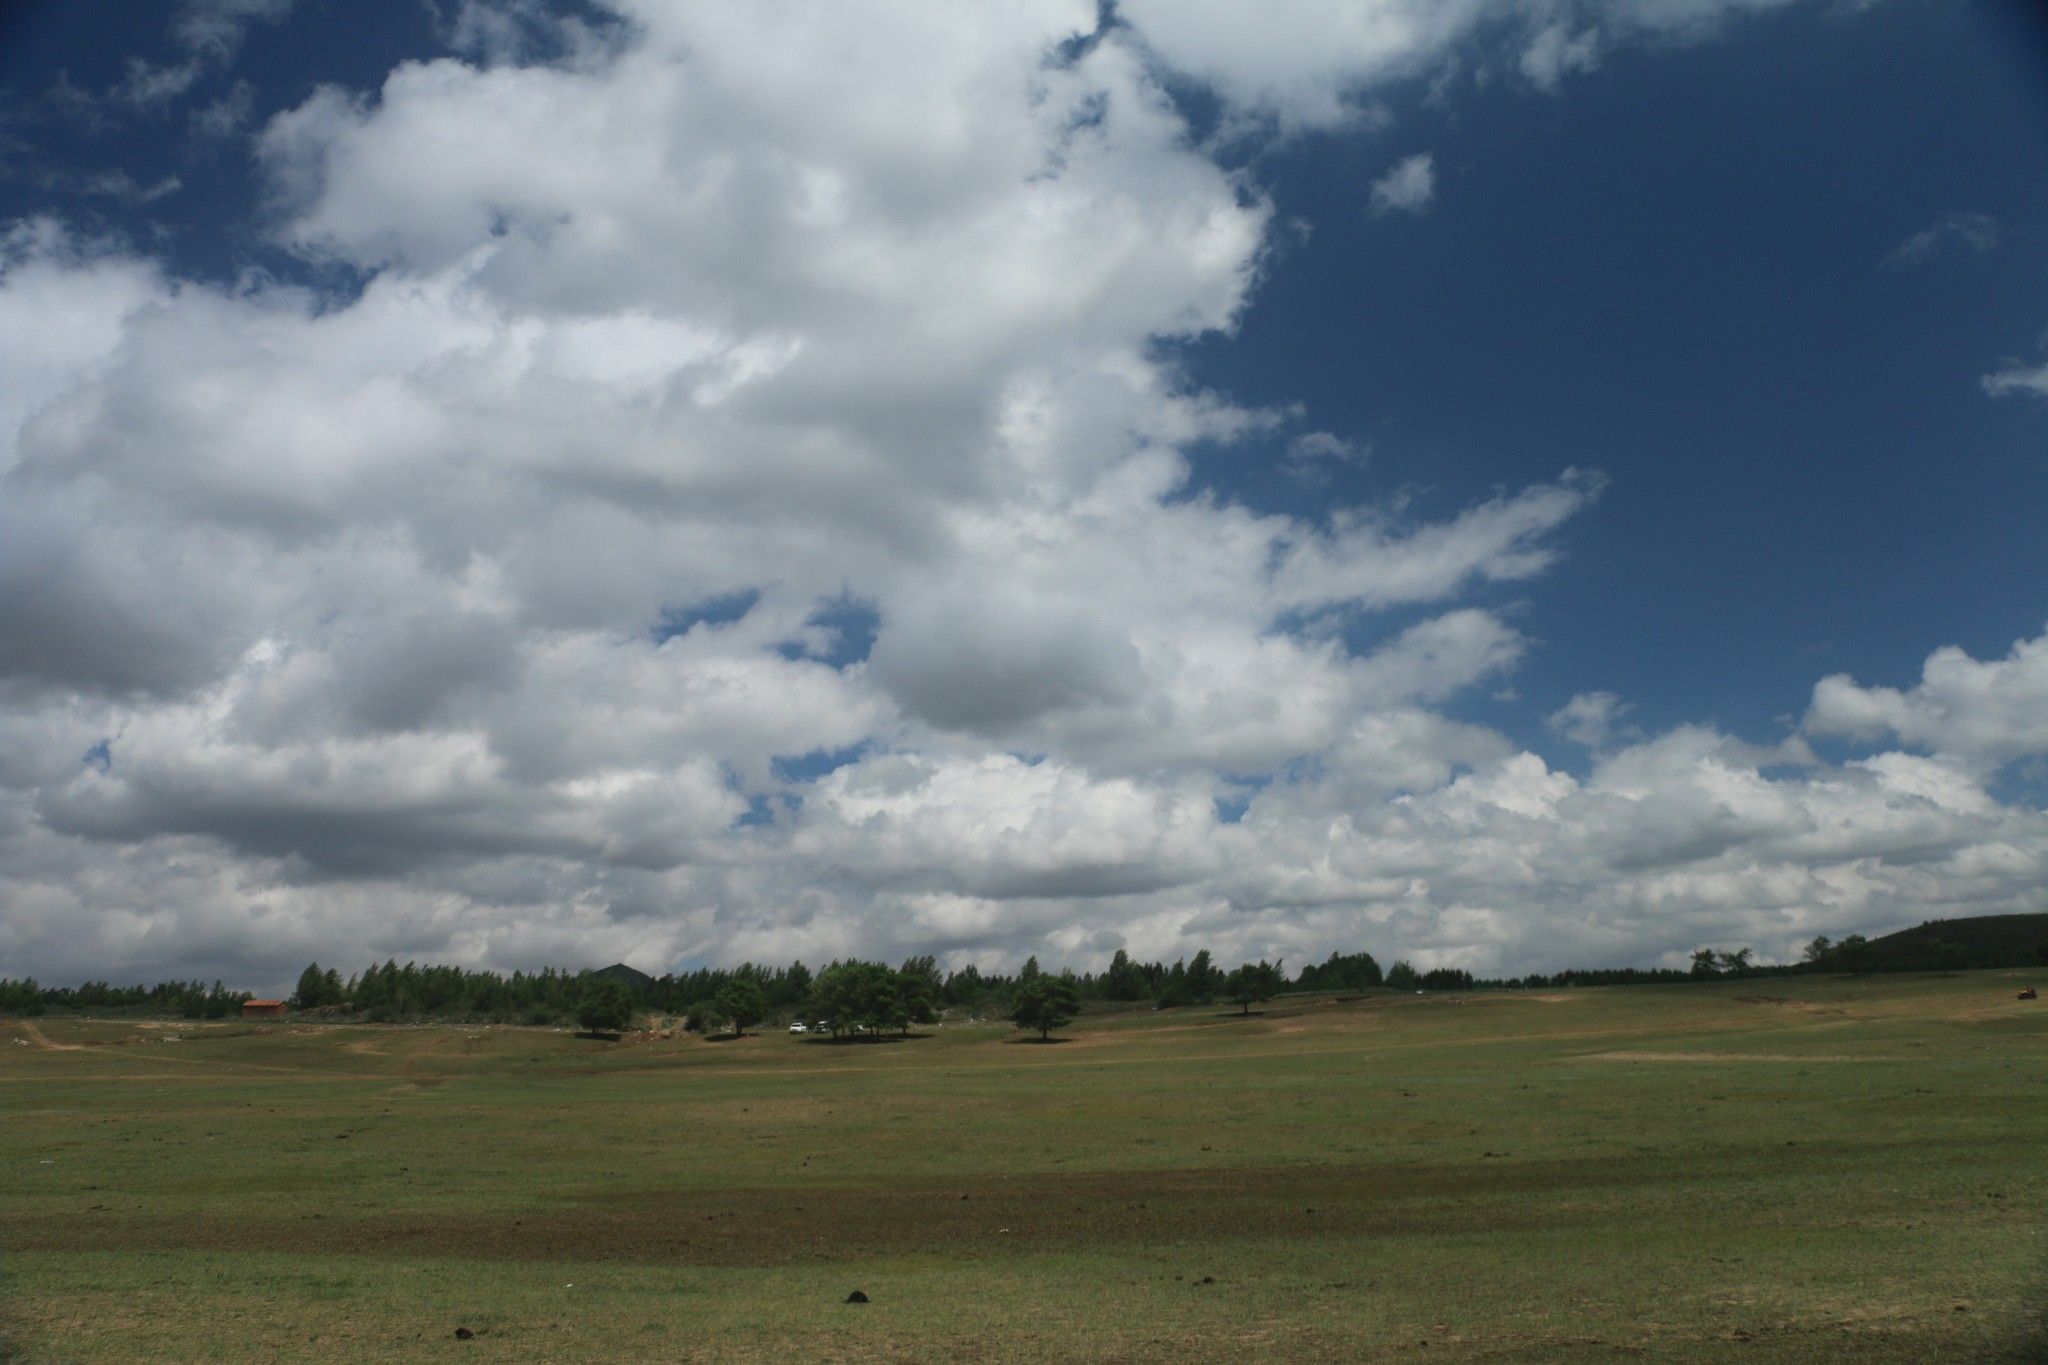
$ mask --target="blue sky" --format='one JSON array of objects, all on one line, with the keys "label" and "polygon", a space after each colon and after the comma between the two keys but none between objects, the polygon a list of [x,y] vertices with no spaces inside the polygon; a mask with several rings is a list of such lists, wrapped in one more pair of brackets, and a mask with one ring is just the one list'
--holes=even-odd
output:
[{"label": "blue sky", "polygon": [[2048,28],[2022,3],[1514,0],[1445,4],[1020,6],[1004,16],[477,3],[183,0],[178,5],[17,4],[0,17],[0,362],[26,378],[0,407],[1,694],[0,967],[63,975],[222,972],[282,982],[308,957],[415,955],[501,966],[623,958],[639,965],[934,950],[955,963],[1369,950],[1488,971],[1676,960],[1704,942],[1785,956],[1815,932],[1875,932],[1939,915],[2043,908],[2048,506]]},{"label": "blue sky", "polygon": [[[1909,677],[1934,639],[1990,655],[2041,628],[2048,571],[2048,470],[2039,405],[1987,401],[1979,379],[2003,357],[2036,354],[2048,262],[2048,54],[2016,48],[2014,16],[1993,6],[1906,4],[1753,26],[1705,43],[1633,55],[1550,97],[1503,85],[1432,96],[1424,79],[1390,95],[1391,126],[1379,136],[1309,138],[1260,164],[1283,212],[1314,225],[1307,241],[1287,246],[1237,335],[1198,346],[1195,373],[1252,403],[1303,402],[1315,425],[1372,448],[1372,459],[1320,486],[1275,485],[1268,451],[1219,461],[1218,480],[1242,496],[1312,513],[1322,500],[1406,486],[1440,502],[1590,464],[1612,479],[1599,509],[1573,528],[1569,558],[1530,599],[1529,629],[1543,640],[1517,685],[1539,715],[1591,684],[1621,693],[1655,726],[1713,718],[1762,739],[1803,708],[1815,673]],[[1425,214],[1371,217],[1358,192],[1397,158],[1427,148],[1437,158],[1437,197]],[[1886,266],[1899,244],[1955,211],[1982,212],[2008,226],[1995,249],[1952,245],[1917,265]]]}]

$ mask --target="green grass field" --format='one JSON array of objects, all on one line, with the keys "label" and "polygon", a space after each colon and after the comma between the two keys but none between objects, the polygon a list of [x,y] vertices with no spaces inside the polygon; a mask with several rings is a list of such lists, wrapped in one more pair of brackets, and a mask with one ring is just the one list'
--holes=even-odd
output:
[{"label": "green grass field", "polygon": [[527,1029],[33,1021],[0,1023],[0,1333],[22,1360],[1599,1360],[1982,1360],[2047,1358],[2048,1003],[2014,1000],[2037,971],[1933,978],[1798,979],[1448,998],[1283,1001],[1248,1019],[1211,1009],[1088,1017],[1058,1046],[1020,1044],[1006,1027],[950,1024],[908,1043],[829,1045],[773,1033],[720,1044],[684,1037],[607,1041]]}]

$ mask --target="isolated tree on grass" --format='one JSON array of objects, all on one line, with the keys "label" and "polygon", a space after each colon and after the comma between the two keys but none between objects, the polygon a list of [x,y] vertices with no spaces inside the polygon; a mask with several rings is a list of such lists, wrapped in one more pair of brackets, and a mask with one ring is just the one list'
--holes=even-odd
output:
[{"label": "isolated tree on grass", "polygon": [[1241,1005],[1242,1012],[1248,1015],[1250,1004],[1267,1001],[1274,997],[1284,983],[1284,974],[1279,963],[1269,964],[1261,960],[1258,964],[1246,964],[1231,972],[1225,982],[1224,994],[1232,1001]]},{"label": "isolated tree on grass", "polygon": [[749,976],[734,977],[720,992],[713,1003],[713,1010],[731,1023],[735,1037],[743,1036],[745,1027],[758,1023],[766,1014],[768,1006],[765,992],[759,982]]},{"label": "isolated tree on grass", "polygon": [[621,1032],[630,1022],[635,1008],[632,997],[623,984],[610,978],[592,978],[586,985],[576,1007],[576,1019],[585,1031],[593,1034]]},{"label": "isolated tree on grass", "polygon": [[1040,1030],[1042,1040],[1048,1039],[1050,1031],[1066,1026],[1078,1012],[1080,1002],[1078,985],[1070,974],[1055,976],[1040,974],[1021,984],[1013,997],[1012,1020],[1018,1028]]}]

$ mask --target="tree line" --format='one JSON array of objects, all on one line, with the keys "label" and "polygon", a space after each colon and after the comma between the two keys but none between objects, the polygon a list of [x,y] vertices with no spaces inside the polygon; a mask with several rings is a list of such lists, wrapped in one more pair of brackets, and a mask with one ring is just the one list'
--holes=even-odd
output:
[{"label": "tree line", "polygon": [[[816,974],[801,961],[774,967],[750,963],[651,977],[624,968],[498,972],[389,960],[348,976],[313,962],[302,972],[290,1002],[295,1008],[378,1022],[425,1019],[548,1025],[581,1022],[600,998],[604,1015],[647,1013],[676,1017],[698,1032],[722,1026],[741,1031],[770,1018],[793,1016],[825,1024],[833,1034],[898,1031],[934,1021],[942,1010],[1013,1017],[1028,988],[1034,1018],[1074,1014],[1089,1003],[1169,1008],[1227,1001],[1245,1010],[1284,991],[1346,993],[1385,988],[1406,991],[1463,991],[1696,982],[1701,980],[1807,974],[1958,970],[2048,963],[2048,941],[1962,944],[1940,936],[1941,924],[1882,940],[1814,938],[1798,963],[1757,965],[1749,948],[1697,950],[1688,969],[1602,968],[1487,979],[1450,966],[1421,970],[1402,960],[1383,970],[1370,952],[1336,953],[1289,976],[1282,963],[1259,961],[1225,971],[1206,948],[1170,964],[1137,961],[1120,948],[1102,973],[1047,973],[1033,956],[1012,976],[969,966],[942,973],[932,955],[913,956],[897,967],[858,959],[834,961]],[[0,980],[0,1013],[113,1012],[205,1019],[235,1017],[251,993],[195,980],[123,987],[95,980],[73,987],[45,987],[32,978]]]},{"label": "tree line", "polygon": [[150,986],[116,986],[104,981],[89,981],[75,987],[43,987],[34,978],[0,979],[0,1013],[21,1016],[41,1015],[51,1010],[82,1012],[123,1012],[194,1019],[216,1019],[240,1016],[242,1003],[252,997],[248,991],[229,991],[221,981],[169,981]]}]

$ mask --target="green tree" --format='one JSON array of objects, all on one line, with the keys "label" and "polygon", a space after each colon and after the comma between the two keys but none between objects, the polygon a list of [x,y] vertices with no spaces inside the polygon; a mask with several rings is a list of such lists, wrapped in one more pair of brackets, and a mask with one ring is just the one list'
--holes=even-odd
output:
[{"label": "green tree", "polygon": [[893,1021],[905,1035],[911,1024],[928,1024],[937,1020],[937,1007],[942,987],[942,982],[933,956],[926,955],[909,958],[896,973]]},{"label": "green tree", "polygon": [[1184,1006],[1194,1003],[1195,995],[1189,983],[1189,976],[1184,959],[1175,962],[1162,981],[1155,1003],[1158,1008],[1166,1008]]},{"label": "green tree", "polygon": [[1250,1005],[1272,999],[1278,992],[1286,979],[1279,963],[1269,964],[1263,960],[1256,964],[1246,964],[1231,972],[1225,982],[1224,994],[1232,1001],[1240,1004],[1242,1011],[1248,1015]]},{"label": "green tree", "polygon": [[311,1009],[335,1002],[328,997],[328,977],[314,961],[301,974],[294,993],[294,1001],[298,1009]]},{"label": "green tree", "polygon": [[1036,956],[1032,955],[1028,957],[1020,971],[1018,978],[1020,982],[1028,982],[1036,979],[1042,975],[1042,970]]},{"label": "green tree", "polygon": [[1713,977],[1719,974],[1720,957],[1714,949],[1702,948],[1692,953],[1690,972],[1694,977],[1703,978]]},{"label": "green tree", "polygon": [[1833,959],[1842,970],[1852,973],[1859,973],[1873,970],[1875,953],[1864,936],[1853,934],[1845,937],[1836,948]]},{"label": "green tree", "polygon": [[894,1020],[897,1012],[897,974],[881,964],[855,961],[833,964],[818,975],[811,991],[816,1011],[824,1018],[835,1038],[856,1028],[874,1029]]},{"label": "green tree", "polygon": [[1129,956],[1126,950],[1118,948],[1103,978],[1103,993],[1108,1000],[1131,1001],[1147,998],[1151,993],[1145,973]]},{"label": "green tree", "polygon": [[1920,946],[1913,964],[1914,969],[1926,971],[1955,971],[1966,970],[1970,965],[1967,951],[1952,941],[1932,936]]},{"label": "green tree", "polygon": [[1197,952],[1187,968],[1187,987],[1198,1002],[1206,1002],[1221,990],[1225,976],[1214,964],[1211,953],[1206,948]]},{"label": "green tree", "polygon": [[1419,975],[1410,963],[1404,960],[1399,960],[1386,970],[1384,981],[1388,987],[1408,991],[1419,989]]},{"label": "green tree", "polygon": [[1825,960],[1833,949],[1832,941],[1825,935],[1818,935],[1806,945],[1802,955],[1805,962],[1811,964],[1818,964]]},{"label": "green tree", "polygon": [[743,1036],[745,1028],[759,1022],[767,1012],[768,1004],[765,992],[759,982],[751,976],[737,976],[720,991],[713,1004],[713,1011],[730,1022],[735,1036]]},{"label": "green tree", "polygon": [[1370,953],[1342,954],[1333,951],[1327,961],[1319,965],[1314,964],[1304,967],[1297,981],[1297,988],[1305,991],[1356,990],[1379,986],[1383,980],[1381,969]]},{"label": "green tree", "polygon": [[1079,987],[1069,972],[1056,977],[1041,973],[1020,985],[1013,998],[1011,1018],[1018,1028],[1040,1030],[1042,1040],[1048,1039],[1050,1031],[1066,1026],[1079,1011]]},{"label": "green tree", "polygon": [[634,1007],[632,999],[624,984],[609,978],[593,977],[586,984],[576,1007],[576,1019],[585,1031],[592,1034],[617,1034],[631,1022]]}]

